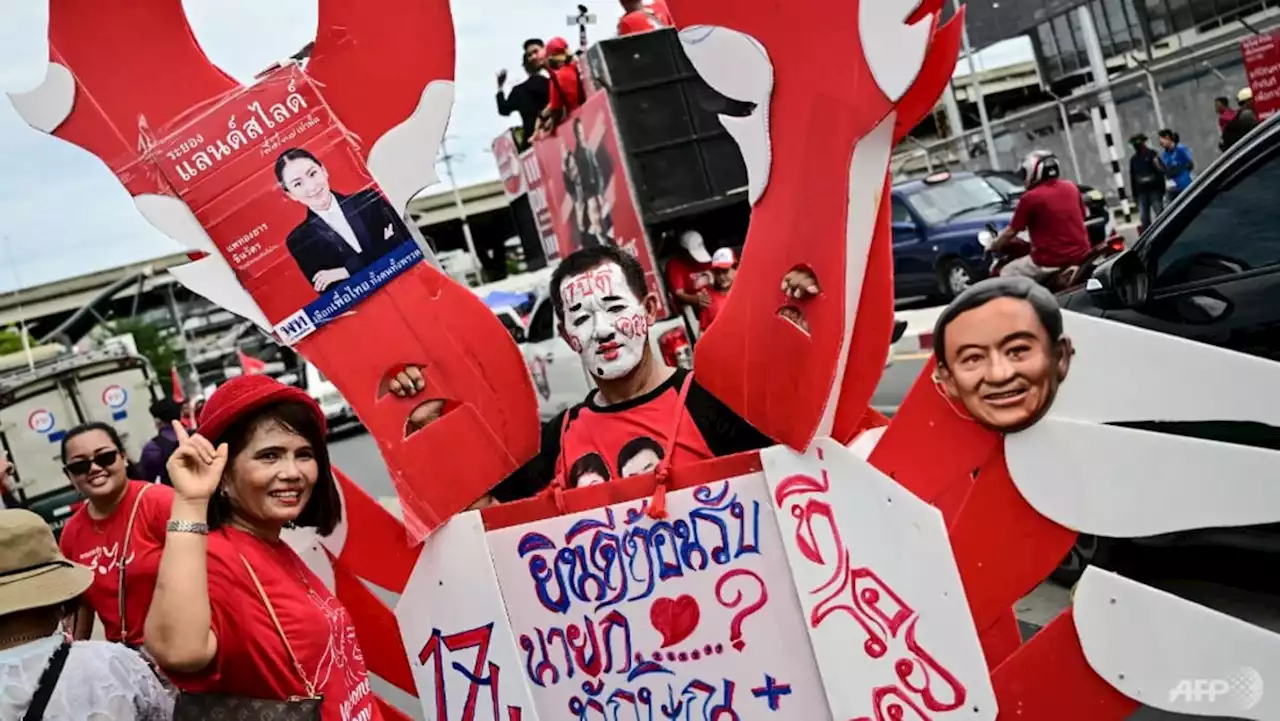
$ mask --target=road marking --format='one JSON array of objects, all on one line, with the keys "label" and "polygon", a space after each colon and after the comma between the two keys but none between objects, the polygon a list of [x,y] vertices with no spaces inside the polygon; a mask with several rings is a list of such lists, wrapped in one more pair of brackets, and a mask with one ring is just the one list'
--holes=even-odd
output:
[{"label": "road marking", "polygon": [[932,352],[918,352],[920,353],[903,354],[894,356],[894,362],[906,361],[927,360],[933,356]]}]

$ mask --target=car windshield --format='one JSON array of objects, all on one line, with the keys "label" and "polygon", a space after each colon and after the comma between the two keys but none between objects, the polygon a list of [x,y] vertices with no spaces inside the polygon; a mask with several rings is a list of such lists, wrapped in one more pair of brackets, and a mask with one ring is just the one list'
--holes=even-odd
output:
[{"label": "car windshield", "polygon": [[1024,190],[1023,184],[1016,183],[1011,179],[1002,175],[989,175],[984,177],[987,182],[1000,193],[1005,196],[1009,197],[1021,194]]},{"label": "car windshield", "polygon": [[918,214],[930,225],[948,221],[963,215],[1003,204],[1005,199],[989,183],[978,177],[964,177],[931,186],[907,197],[907,201]]}]

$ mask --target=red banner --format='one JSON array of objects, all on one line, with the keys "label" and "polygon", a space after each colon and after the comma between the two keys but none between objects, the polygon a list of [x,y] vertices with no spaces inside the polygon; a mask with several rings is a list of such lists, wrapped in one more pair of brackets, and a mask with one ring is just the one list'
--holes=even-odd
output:
[{"label": "red banner", "polygon": [[1254,95],[1255,109],[1260,121],[1266,119],[1280,110],[1280,31],[1275,30],[1271,32],[1246,38],[1242,43],[1247,79]]},{"label": "red banner", "polygon": [[525,180],[518,147],[512,131],[506,131],[493,141],[492,151],[499,170],[505,193],[508,201],[514,200],[526,194],[528,190]]},{"label": "red banner", "polygon": [[[597,93],[560,126],[555,136],[538,142],[532,152],[536,155],[536,172],[545,190],[550,220],[559,244],[560,253],[565,256],[583,247],[607,244],[624,249],[636,256],[645,270],[650,291],[662,297],[659,275],[647,235],[632,194],[618,140],[607,93]],[[530,163],[526,160],[526,176],[532,194],[535,184],[531,176]]]}]

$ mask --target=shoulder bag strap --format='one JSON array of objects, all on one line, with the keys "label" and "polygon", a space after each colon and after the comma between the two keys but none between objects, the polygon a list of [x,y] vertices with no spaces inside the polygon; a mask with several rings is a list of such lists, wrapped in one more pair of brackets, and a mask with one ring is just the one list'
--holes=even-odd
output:
[{"label": "shoulder bag strap", "polygon": [[121,545],[120,558],[118,565],[118,608],[120,616],[121,637],[122,643],[128,643],[128,630],[126,614],[126,569],[129,545],[142,498],[151,488],[153,484],[148,484],[141,489],[135,500],[131,509],[124,538]]},{"label": "shoulder bag strap", "polygon": [[319,698],[316,692],[312,681],[308,679],[301,665],[292,648],[269,599],[254,570],[242,553],[240,557],[281,639],[293,665],[304,685],[308,697],[312,699]]},{"label": "shoulder bag strap", "polygon": [[23,717],[23,721],[41,721],[66,663],[71,647],[70,639],[64,639],[63,643],[55,650],[39,680],[31,702]]}]

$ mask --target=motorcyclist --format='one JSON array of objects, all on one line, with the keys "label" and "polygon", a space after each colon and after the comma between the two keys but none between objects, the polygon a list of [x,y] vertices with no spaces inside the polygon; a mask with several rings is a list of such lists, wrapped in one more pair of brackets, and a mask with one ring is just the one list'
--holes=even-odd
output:
[{"label": "motorcyclist", "polygon": [[1078,185],[1062,178],[1059,161],[1051,151],[1030,152],[1022,165],[1027,191],[1020,197],[1011,224],[995,238],[989,250],[997,254],[1025,230],[1030,235],[1031,251],[1029,255],[1011,261],[1001,271],[1002,276],[1021,276],[1042,282],[1064,268],[1078,265],[1085,261],[1092,249],[1085,221],[1087,213]]}]

